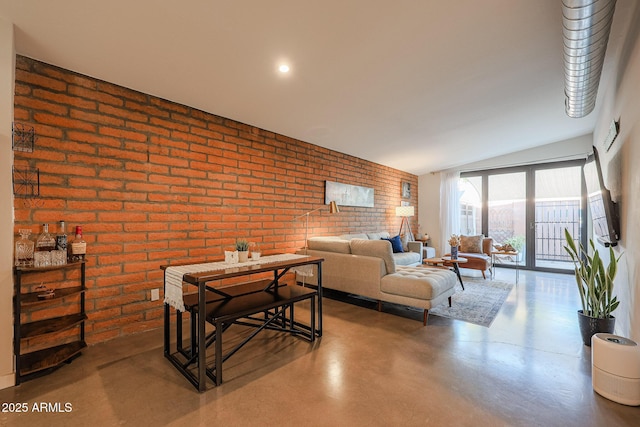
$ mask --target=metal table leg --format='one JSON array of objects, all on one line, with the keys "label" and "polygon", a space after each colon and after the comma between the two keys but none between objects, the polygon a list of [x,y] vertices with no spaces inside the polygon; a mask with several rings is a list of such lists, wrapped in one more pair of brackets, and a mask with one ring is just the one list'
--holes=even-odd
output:
[{"label": "metal table leg", "polygon": [[453,268],[458,278],[463,290],[465,290],[463,282],[461,276],[459,267],[457,262],[454,262],[453,264]]}]

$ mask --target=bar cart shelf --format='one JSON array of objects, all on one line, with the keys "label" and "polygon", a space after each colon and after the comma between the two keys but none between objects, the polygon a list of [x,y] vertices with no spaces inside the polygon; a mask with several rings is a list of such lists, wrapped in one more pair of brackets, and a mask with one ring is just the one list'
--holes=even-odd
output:
[{"label": "bar cart shelf", "polygon": [[[68,363],[80,355],[82,349],[86,347],[85,338],[85,322],[87,318],[85,311],[86,271],[85,266],[87,261],[77,261],[63,265],[40,268],[30,267],[14,267],[14,350],[16,365],[15,381],[17,386],[23,381],[49,373],[58,368],[64,363]],[[80,268],[80,286],[58,289],[52,298],[42,299],[38,298],[39,292],[32,292],[22,293],[22,276],[35,274],[55,270],[69,270],[75,268]],[[62,298],[79,296],[79,309],[76,313],[35,321],[22,323],[20,315],[23,311],[59,303]],[[49,347],[23,354],[22,349],[24,340],[56,334],[72,328],[79,329],[78,339],[74,341]]]}]

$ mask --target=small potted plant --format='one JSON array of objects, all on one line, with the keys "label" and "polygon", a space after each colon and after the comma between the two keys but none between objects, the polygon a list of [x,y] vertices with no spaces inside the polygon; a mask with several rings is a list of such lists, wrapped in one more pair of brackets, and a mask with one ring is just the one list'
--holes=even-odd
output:
[{"label": "small potted plant", "polygon": [[248,241],[245,239],[236,239],[235,247],[238,252],[238,261],[241,262],[248,262],[249,245]]},{"label": "small potted plant", "polygon": [[618,263],[620,257],[616,258],[613,248],[609,247],[609,265],[606,266],[592,240],[588,241],[594,255],[589,255],[581,244],[577,247],[573,238],[567,229],[565,229],[565,237],[567,244],[564,248],[570,256],[573,261],[575,269],[575,276],[579,291],[583,310],[578,310],[579,323],[584,345],[591,346],[591,336],[598,332],[614,333],[615,319],[611,314],[619,305],[617,297],[612,294]]}]

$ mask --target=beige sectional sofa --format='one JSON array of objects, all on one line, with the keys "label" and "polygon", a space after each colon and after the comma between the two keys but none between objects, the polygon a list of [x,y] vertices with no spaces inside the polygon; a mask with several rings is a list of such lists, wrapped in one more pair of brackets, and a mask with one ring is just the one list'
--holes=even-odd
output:
[{"label": "beige sectional sofa", "polygon": [[[393,253],[390,241],[379,239],[387,233],[372,233],[365,235],[351,235],[336,237],[309,238],[307,254],[324,258],[322,271],[323,287],[371,298],[378,301],[378,309],[382,310],[382,302],[387,302],[423,308],[423,325],[427,323],[429,309],[448,300],[450,305],[456,281],[456,274],[446,269],[420,266],[422,257],[422,246],[420,242],[408,242],[416,252]],[[299,281],[317,285],[315,269],[312,277],[298,277]]]}]

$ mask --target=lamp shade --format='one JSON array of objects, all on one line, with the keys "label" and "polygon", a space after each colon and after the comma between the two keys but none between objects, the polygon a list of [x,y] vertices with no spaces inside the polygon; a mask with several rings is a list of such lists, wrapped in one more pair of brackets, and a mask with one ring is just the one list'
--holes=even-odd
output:
[{"label": "lamp shade", "polygon": [[401,207],[396,207],[396,216],[403,217],[411,217],[415,215],[415,211],[414,206],[399,206]]},{"label": "lamp shade", "polygon": [[329,205],[329,210],[331,214],[339,213],[340,211],[338,206],[336,202],[335,201],[331,201]]}]

